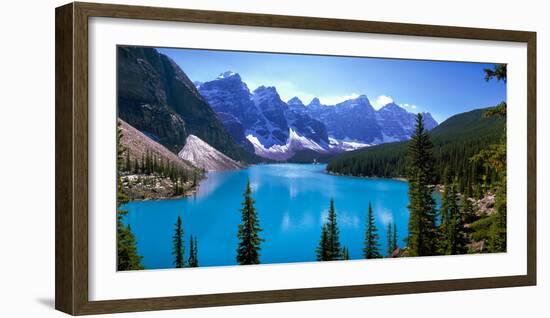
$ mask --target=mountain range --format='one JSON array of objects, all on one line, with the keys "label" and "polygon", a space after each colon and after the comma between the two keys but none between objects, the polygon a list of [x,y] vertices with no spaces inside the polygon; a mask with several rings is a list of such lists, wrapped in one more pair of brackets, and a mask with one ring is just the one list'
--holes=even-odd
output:
[{"label": "mountain range", "polygon": [[[296,96],[286,102],[282,100],[275,87],[260,86],[252,92],[237,73],[228,71],[221,74],[214,80],[202,83],[195,83],[201,96],[208,102],[235,141],[244,148],[260,156],[276,160],[288,160],[301,150],[311,150],[320,154],[336,153],[389,142],[408,140],[414,129],[416,115],[392,102],[376,110],[365,95],[334,105],[323,105],[318,98],[314,98],[307,106]],[[423,113],[425,127],[429,130],[435,128],[438,124],[429,113]]]},{"label": "mountain range", "polygon": [[[493,116],[486,116],[487,111],[491,108],[482,108],[458,114],[452,116],[430,131],[436,168],[435,173],[440,177],[452,172],[461,174],[461,179],[469,181],[476,176],[480,176],[486,173],[486,168],[481,160],[473,161],[472,157],[482,151],[502,141],[506,123],[504,119]],[[406,175],[406,162],[408,147],[408,142],[392,142],[378,145],[345,153],[331,160],[327,167],[327,171],[337,174],[376,177],[385,177],[389,178],[402,177]]]},{"label": "mountain range", "polygon": [[176,154],[182,149],[189,135],[195,135],[225,155],[237,161],[255,162],[259,159],[235,143],[231,135],[219,119],[217,115],[203,98],[189,78],[173,60],[153,48],[118,46],[117,51],[117,95],[118,117]]},{"label": "mountain range", "polygon": [[[327,158],[332,155],[382,143],[407,140],[413,131],[415,114],[409,112],[395,103],[391,103],[376,111],[365,94],[335,105],[322,105],[317,97],[306,106],[297,96],[285,102],[274,87],[261,86],[252,91],[236,72],[224,72],[213,80],[201,83],[192,81],[172,59],[153,48],[119,46],[117,50],[118,57],[117,70],[117,95],[118,117],[176,155],[182,151],[192,135],[204,143],[194,143],[194,150],[198,146],[206,152],[211,151],[209,146],[235,162],[252,163],[263,161],[292,161],[294,157],[306,162],[313,158]],[[429,113],[424,113],[425,128],[432,129],[438,125]]]}]

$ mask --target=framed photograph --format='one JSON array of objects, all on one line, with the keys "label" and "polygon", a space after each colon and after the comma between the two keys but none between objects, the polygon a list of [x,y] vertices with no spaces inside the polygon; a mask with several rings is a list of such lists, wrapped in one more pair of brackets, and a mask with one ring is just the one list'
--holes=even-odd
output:
[{"label": "framed photograph", "polygon": [[56,309],[75,315],[231,305],[536,285],[536,33],[532,32],[318,18],[83,3],[71,3],[56,9]]}]

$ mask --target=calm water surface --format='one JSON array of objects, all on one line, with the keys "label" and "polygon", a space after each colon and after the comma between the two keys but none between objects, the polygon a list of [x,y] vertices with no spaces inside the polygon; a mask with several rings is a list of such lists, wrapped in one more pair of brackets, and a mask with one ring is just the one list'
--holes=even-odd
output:
[{"label": "calm water surface", "polygon": [[240,209],[246,182],[250,180],[265,242],[261,246],[261,263],[279,263],[315,261],[315,249],[318,244],[321,227],[326,218],[330,199],[334,198],[342,245],[348,247],[352,259],[361,259],[368,202],[372,203],[380,238],[381,252],[386,252],[386,226],[389,222],[397,224],[399,245],[403,246],[403,240],[407,234],[408,210],[407,183],[395,180],[332,176],[325,173],[325,165],[301,164],[273,164],[252,166],[244,170],[209,173],[194,196],[174,200],[142,201],[131,202],[122,207],[129,212],[124,221],[130,224],[138,243],[138,251],[143,257],[143,265],[148,269],[168,268],[173,267],[172,240],[174,225],[179,214],[183,220],[187,253],[189,235],[197,236],[199,247],[198,253],[200,266],[236,265],[237,230],[240,219]]}]

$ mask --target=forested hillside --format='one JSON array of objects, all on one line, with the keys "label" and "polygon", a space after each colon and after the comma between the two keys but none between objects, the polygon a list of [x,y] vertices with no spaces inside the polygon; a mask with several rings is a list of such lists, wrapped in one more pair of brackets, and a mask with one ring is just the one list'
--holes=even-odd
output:
[{"label": "forested hillside", "polygon": [[121,156],[118,161],[118,173],[120,180],[120,189],[129,200],[160,199],[176,197],[189,194],[196,189],[198,181],[204,177],[204,171],[190,162],[179,157],[167,149],[124,121],[119,119],[118,124],[118,145]]},{"label": "forested hillside", "polygon": [[[471,158],[490,145],[500,142],[505,128],[505,121],[495,116],[488,117],[484,116],[487,109],[479,109],[456,115],[451,117],[429,132],[434,145],[433,151],[434,157],[435,183],[443,183],[442,178],[446,175],[457,176],[460,181],[460,191],[466,186],[475,187],[479,185],[492,183],[496,177],[494,172],[485,167],[482,162],[475,161]],[[405,177],[406,173],[407,147],[408,142],[398,142],[379,145],[344,154],[331,160],[327,167],[328,172],[337,174],[374,177]]]}]

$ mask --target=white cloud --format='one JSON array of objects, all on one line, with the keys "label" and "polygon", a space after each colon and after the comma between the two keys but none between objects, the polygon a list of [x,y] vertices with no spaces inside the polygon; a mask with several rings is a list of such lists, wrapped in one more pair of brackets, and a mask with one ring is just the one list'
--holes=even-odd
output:
[{"label": "white cloud", "polygon": [[400,106],[405,108],[412,109],[417,109],[417,105],[405,103],[404,104],[400,104]]},{"label": "white cloud", "polygon": [[[298,97],[306,106],[313,98],[317,97],[323,105],[328,105],[332,106],[350,99],[355,99],[361,95],[353,91],[351,94],[343,95],[331,95],[319,96],[300,90],[292,81],[281,81],[277,80],[273,81],[265,81],[262,83],[258,84],[258,82],[243,79],[251,92],[260,86],[274,86],[283,101],[287,101],[294,97]],[[370,102],[376,110],[388,104],[394,102],[394,100],[391,96],[381,95]],[[419,107],[414,104],[404,103],[399,105],[404,108],[414,112]]]},{"label": "white cloud", "polygon": [[306,106],[312,99],[317,97],[323,105],[335,105],[350,99],[358,98],[360,94],[354,92],[350,94],[346,95],[331,95],[319,96],[301,90],[296,87],[292,82],[288,81],[268,81],[261,84],[257,84],[256,82],[248,80],[243,80],[247,85],[250,91],[254,91],[258,87],[262,85],[267,86],[274,86],[283,101],[287,101],[294,97],[298,97]]},{"label": "white cloud", "polygon": [[328,105],[335,105],[342,102],[346,101],[346,100],[358,98],[361,95],[354,92],[348,95],[332,96],[320,96],[318,97],[321,103],[321,104]]},{"label": "white cloud", "polygon": [[257,88],[262,85],[267,87],[271,86],[275,87],[280,97],[283,101],[287,101],[294,97],[298,97],[304,104],[308,104],[315,96],[306,92],[299,90],[292,82],[288,81],[264,81],[259,84],[253,81],[242,79],[246,84],[251,92]]},{"label": "white cloud", "polygon": [[379,95],[375,100],[371,102],[373,106],[375,109],[379,109],[384,106],[394,101],[393,98],[385,95]]},{"label": "white cloud", "polygon": [[251,92],[255,90],[256,88],[261,86],[256,83],[248,80],[244,80],[243,78],[242,82],[243,81]]}]

